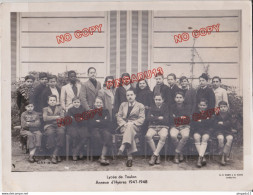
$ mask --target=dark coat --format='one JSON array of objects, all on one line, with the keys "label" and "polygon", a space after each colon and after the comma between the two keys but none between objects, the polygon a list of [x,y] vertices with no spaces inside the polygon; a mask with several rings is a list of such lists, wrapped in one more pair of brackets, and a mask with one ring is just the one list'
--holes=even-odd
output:
[{"label": "dark coat", "polygon": [[138,102],[143,104],[145,106],[152,107],[150,106],[154,104],[153,95],[152,91],[148,88],[146,87],[145,89],[141,90],[141,89],[138,91],[136,91],[136,101],[138,101]]},{"label": "dark coat", "polygon": [[[127,102],[126,94],[126,90],[123,86],[119,86],[116,90],[115,95],[114,106],[115,112],[116,114],[119,110],[119,108],[122,102]],[[130,90],[131,89],[135,90],[131,84]]]},{"label": "dark coat", "polygon": [[181,89],[185,96],[184,103],[190,107],[191,114],[193,114],[196,108],[196,91],[194,89],[190,88],[191,89]]},{"label": "dark coat", "polygon": [[[183,104],[182,107],[179,108],[176,103],[172,105],[171,110],[171,114],[172,116],[170,121],[172,125],[177,125],[176,119],[183,117],[189,117],[189,118],[188,122],[184,125],[189,125],[190,123],[191,114],[190,107],[189,105]],[[178,126],[179,125],[183,125],[183,124],[179,122]]]},{"label": "dark coat", "polygon": [[[214,117],[214,128],[215,132],[217,135],[220,134],[231,135],[233,134],[232,130],[233,126],[233,119],[231,114],[230,113],[226,113],[223,117],[219,114]],[[223,122],[223,124],[218,124],[218,122]]]},{"label": "dark coat", "polygon": [[[208,101],[208,108],[206,109],[211,109],[215,107],[215,95],[212,89],[207,86],[207,87],[203,89],[201,88],[200,87],[197,91],[196,98],[197,104],[199,103],[200,99],[204,98],[205,99]],[[196,106],[197,108],[197,105]]]},{"label": "dark coat", "polygon": [[[170,114],[168,108],[168,107],[164,102],[159,109],[156,105],[152,105],[150,110],[149,110],[147,119],[149,123],[149,127],[150,126],[158,125],[169,126],[169,122]],[[162,120],[158,119],[159,116],[162,116],[163,118]]]},{"label": "dark coat", "polygon": [[23,85],[19,87],[16,92],[17,96],[17,105],[20,111],[20,115],[24,112],[26,111],[25,106],[25,104],[31,100],[32,100],[34,91],[34,88],[33,87],[29,88],[25,85]]},{"label": "dark coat", "polygon": [[207,117],[202,114],[201,113],[199,110],[197,110],[193,113],[196,114],[200,114],[200,116],[201,116],[199,120],[194,120],[194,116],[193,119],[191,121],[191,129],[193,133],[198,133],[202,135],[204,134],[208,134],[211,135],[213,130],[214,117],[210,116],[212,117]]},{"label": "dark coat", "polygon": [[[49,86],[48,86],[43,90],[42,95],[42,104],[43,108],[48,106],[48,96],[52,95],[52,93]],[[61,90],[57,85],[56,88],[59,94],[59,99],[61,96]],[[60,98],[59,101],[60,103]]]},{"label": "dark coat", "polygon": [[[168,100],[169,100],[171,96],[169,90],[168,86],[164,84],[163,83],[160,87],[160,95],[161,93],[164,99],[164,103],[168,104]],[[153,89],[153,98],[155,94],[155,90],[156,92],[155,88],[159,86],[157,84]]]},{"label": "dark coat", "polygon": [[35,106],[34,110],[37,112],[42,113],[44,105],[43,104],[42,93],[46,87],[46,85],[40,84],[36,87],[35,87],[33,96],[32,96],[33,98],[32,99],[34,103],[34,108]]},{"label": "dark coat", "polygon": [[[93,128],[108,129],[110,126],[110,114],[108,110],[106,109],[102,109],[102,112],[100,114],[96,113],[93,118],[89,120],[89,125],[92,129]],[[97,120],[100,120],[100,122],[97,122]]]},{"label": "dark coat", "polygon": [[[81,117],[81,116],[85,110],[82,106],[81,104],[79,108],[71,107],[72,108],[68,109],[67,116],[69,116],[73,119],[72,120],[71,126],[79,127],[84,126],[88,124],[87,120],[81,120],[79,121],[79,117]],[[78,117],[78,118],[76,121],[75,116]]]}]

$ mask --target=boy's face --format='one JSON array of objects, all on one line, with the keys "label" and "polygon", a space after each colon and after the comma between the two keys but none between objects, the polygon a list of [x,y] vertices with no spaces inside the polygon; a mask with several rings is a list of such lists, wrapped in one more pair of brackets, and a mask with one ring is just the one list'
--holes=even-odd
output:
[{"label": "boy's face", "polygon": [[95,108],[99,108],[103,107],[103,101],[102,100],[97,98],[94,104]]},{"label": "boy's face", "polygon": [[34,108],[34,105],[33,104],[29,104],[26,106],[25,107],[28,112],[32,112]]},{"label": "boy's face", "polygon": [[228,106],[226,105],[220,105],[220,112],[224,112],[224,113],[228,111]]},{"label": "boy's face", "polygon": [[80,106],[80,100],[78,98],[76,101],[75,99],[72,103],[75,108],[79,108]]},{"label": "boy's face", "polygon": [[168,76],[167,79],[168,84],[170,85],[174,85],[176,81],[173,76]]},{"label": "boy's face", "polygon": [[33,83],[33,80],[31,79],[27,79],[25,82],[26,86],[28,87],[32,87]]},{"label": "boy's face", "polygon": [[48,101],[49,106],[55,106],[56,104],[56,98],[54,97],[50,97]]},{"label": "boy's face", "polygon": [[159,85],[163,84],[163,80],[164,80],[162,76],[158,76],[154,79],[156,79],[156,84]]},{"label": "boy's face", "polygon": [[133,91],[127,91],[126,96],[126,97],[128,101],[128,102],[133,103],[136,97],[136,96]]},{"label": "boy's face", "polygon": [[206,110],[207,109],[207,105],[206,102],[200,102],[198,105],[199,110],[202,111]]},{"label": "boy's face", "polygon": [[72,73],[69,75],[69,79],[71,83],[75,83],[77,78],[76,75],[76,73]]},{"label": "boy's face", "polygon": [[219,80],[220,79],[214,78],[216,79],[213,79],[212,83],[214,88],[216,89],[216,88],[220,87],[221,83]]},{"label": "boy's face", "polygon": [[157,107],[158,105],[158,107],[161,106],[164,101],[161,96],[155,96],[154,100]]},{"label": "boy's face", "polygon": [[113,79],[108,79],[106,83],[106,87],[109,89],[113,87]]},{"label": "boy's face", "polygon": [[175,102],[178,104],[180,104],[184,102],[184,98],[181,94],[177,94],[175,98]]},{"label": "boy's face", "polygon": [[201,87],[203,87],[207,86],[207,82],[204,78],[200,78],[199,81]]},{"label": "boy's face", "polygon": [[49,79],[48,85],[52,88],[55,88],[57,83],[55,78],[51,78],[53,79]]},{"label": "boy's face", "polygon": [[140,89],[144,89],[147,85],[145,81],[143,80],[142,79],[139,83],[139,87]]},{"label": "boy's face", "polygon": [[90,69],[88,74],[89,78],[94,79],[96,79],[96,70],[94,69]]},{"label": "boy's face", "polygon": [[46,85],[48,81],[48,78],[46,77],[42,77],[44,78],[40,78],[40,83],[44,85]]},{"label": "boy's face", "polygon": [[129,85],[131,81],[129,76],[124,76],[122,79],[122,83],[125,85]]},{"label": "boy's face", "polygon": [[187,79],[183,79],[180,84],[181,84],[182,88],[186,88],[187,87],[189,83],[188,83]]}]

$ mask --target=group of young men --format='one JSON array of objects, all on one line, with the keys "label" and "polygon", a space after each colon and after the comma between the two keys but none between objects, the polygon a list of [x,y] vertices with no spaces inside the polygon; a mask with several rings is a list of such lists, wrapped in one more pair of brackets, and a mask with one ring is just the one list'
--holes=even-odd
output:
[{"label": "group of young men", "polygon": [[[122,74],[121,84],[117,89],[113,86],[109,87],[105,84],[115,79],[111,76],[106,77],[102,88],[100,82],[96,80],[96,68],[90,67],[87,72],[90,79],[82,84],[78,81],[75,71],[68,71],[68,77],[69,83],[60,89],[57,85],[57,77],[53,75],[50,76],[45,73],[39,73],[40,84],[33,89],[33,83],[35,79],[32,75],[26,76],[24,85],[20,86],[17,91],[17,103],[20,110],[22,131],[21,129],[21,135],[28,137],[27,144],[30,151],[29,162],[33,162],[37,161],[37,154],[41,146],[42,132],[46,138],[45,148],[50,154],[52,163],[57,163],[61,161],[61,151],[65,144],[65,134],[70,135],[72,142],[72,151],[73,161],[83,158],[83,147],[89,139],[95,155],[100,155],[99,162],[103,165],[109,165],[109,161],[106,157],[111,146],[112,148],[112,135],[115,129],[119,131],[123,136],[121,145],[118,151],[118,155],[122,155],[126,151],[127,157],[126,166],[131,167],[133,163],[133,158],[132,154],[137,151],[136,140],[136,135],[140,132],[151,149],[153,153],[149,162],[150,165],[160,164],[160,152],[164,146],[168,136],[173,144],[175,153],[174,162],[179,163],[184,160],[183,151],[190,135],[193,136],[196,148],[199,155],[197,162],[198,167],[206,165],[205,153],[210,136],[214,136],[218,138],[219,145],[218,146],[222,165],[226,164],[226,159],[231,147],[234,131],[232,117],[229,112],[229,107],[227,94],[226,90],[220,87],[222,80],[218,77],[212,77],[212,87],[210,89],[208,76],[204,73],[199,77],[200,87],[196,90],[189,87],[188,78],[183,76],[179,80],[179,86],[177,83],[176,75],[172,73],[167,76],[168,85],[164,84],[164,75],[159,73],[155,76],[156,84],[152,92],[150,89],[146,80],[139,80],[135,87],[131,84],[130,79],[123,80],[129,73]],[[79,118],[66,127],[57,125],[57,120],[67,115],[74,119]],[[86,111],[102,108],[102,112],[94,115],[91,119],[87,120],[80,114]],[[219,107],[219,111],[206,116],[205,111]],[[178,119],[185,120],[187,117],[191,120],[187,123],[175,123]],[[153,140],[154,135],[159,135],[159,140],[157,144]],[[197,113],[199,117],[195,120],[192,120],[192,115]],[[144,98],[142,94],[146,94]]]}]

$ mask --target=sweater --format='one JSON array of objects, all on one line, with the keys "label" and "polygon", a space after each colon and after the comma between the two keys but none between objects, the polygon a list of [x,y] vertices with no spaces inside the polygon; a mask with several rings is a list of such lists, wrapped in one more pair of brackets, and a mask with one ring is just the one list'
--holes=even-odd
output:
[{"label": "sweater", "polygon": [[[168,107],[164,102],[159,109],[156,105],[152,105],[150,110],[149,110],[147,119],[149,123],[149,127],[153,127],[159,125],[168,127],[169,125],[169,120],[170,114],[168,108]],[[162,120],[157,118],[161,116],[164,118]]]},{"label": "sweater", "polygon": [[[211,109],[215,107],[215,95],[212,89],[207,86],[207,88],[206,86],[203,90],[203,88],[199,88],[197,91],[196,97],[197,103],[198,104],[201,99],[203,98],[207,100],[208,102],[208,108],[206,109]],[[197,105],[195,106],[197,107]]]}]

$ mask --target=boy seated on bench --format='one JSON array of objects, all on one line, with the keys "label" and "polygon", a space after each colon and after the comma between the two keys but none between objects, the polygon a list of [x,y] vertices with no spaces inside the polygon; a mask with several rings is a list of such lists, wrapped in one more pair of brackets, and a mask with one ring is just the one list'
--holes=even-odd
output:
[{"label": "boy seated on bench", "polygon": [[34,104],[31,102],[27,102],[26,101],[25,106],[26,111],[22,113],[21,118],[21,130],[20,132],[21,136],[27,136],[27,144],[30,152],[28,160],[29,162],[33,163],[38,160],[35,156],[36,152],[36,151],[41,145],[42,134],[39,128],[40,126],[40,120],[39,115],[38,113],[34,111]]},{"label": "boy seated on bench", "polygon": [[[149,124],[147,133],[145,137],[147,142],[152,150],[153,154],[150,159],[149,163],[152,167],[155,164],[160,164],[160,156],[159,154],[162,149],[164,145],[168,135],[169,123],[169,112],[167,104],[164,103],[164,100],[161,94],[155,94],[154,97],[155,105],[152,105],[150,111],[149,110],[147,121],[148,119]],[[155,141],[154,143],[153,136],[158,135],[160,136],[157,146],[155,146]]]}]

